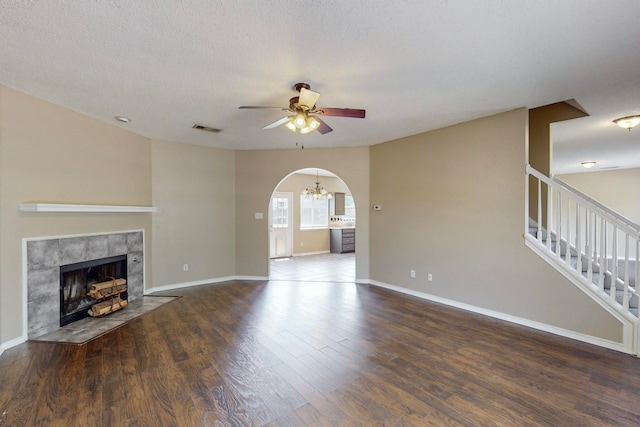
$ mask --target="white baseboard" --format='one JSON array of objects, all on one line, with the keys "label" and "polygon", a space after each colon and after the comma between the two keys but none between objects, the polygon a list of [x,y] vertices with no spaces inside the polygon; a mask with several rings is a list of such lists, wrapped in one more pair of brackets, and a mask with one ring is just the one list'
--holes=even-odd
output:
[{"label": "white baseboard", "polygon": [[622,343],[588,335],[527,319],[483,308],[437,296],[382,282],[369,279],[368,284],[384,288],[456,308],[502,320],[512,323],[564,337],[606,348],[628,354],[632,354],[632,350],[628,348]]},{"label": "white baseboard", "polygon": [[8,349],[23,343],[27,341],[26,337],[19,337],[0,344],[0,356],[2,355],[4,351]]},{"label": "white baseboard", "polygon": [[310,252],[300,253],[294,253],[293,256],[296,257],[302,256],[317,255],[330,253],[330,251],[329,250],[325,250],[323,251]]},{"label": "white baseboard", "polygon": [[156,292],[172,290],[189,287],[198,286],[229,281],[236,280],[268,280],[268,277],[258,276],[229,276],[225,277],[186,282],[152,287],[145,290],[145,294],[152,294]]},{"label": "white baseboard", "polygon": [[233,280],[239,280],[258,281],[268,281],[269,279],[269,277],[265,276],[233,276]]}]

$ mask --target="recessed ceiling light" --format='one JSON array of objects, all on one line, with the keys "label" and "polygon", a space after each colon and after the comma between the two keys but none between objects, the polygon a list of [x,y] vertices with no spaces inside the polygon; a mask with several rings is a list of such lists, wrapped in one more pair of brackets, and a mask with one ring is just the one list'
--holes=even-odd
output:
[{"label": "recessed ceiling light", "polygon": [[588,169],[591,168],[596,165],[596,162],[594,161],[588,161],[586,162],[582,162],[581,164],[583,167]]},{"label": "recessed ceiling light", "polygon": [[128,123],[132,120],[130,118],[123,116],[115,116],[114,118],[119,121],[124,123]]}]

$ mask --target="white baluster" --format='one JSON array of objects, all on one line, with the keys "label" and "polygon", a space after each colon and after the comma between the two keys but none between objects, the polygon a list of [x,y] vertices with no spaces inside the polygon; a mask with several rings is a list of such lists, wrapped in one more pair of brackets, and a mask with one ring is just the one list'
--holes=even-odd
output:
[{"label": "white baluster", "polygon": [[556,236],[555,253],[556,257],[561,258],[561,245],[560,245],[562,233],[562,195],[558,190],[557,211],[557,219],[556,223],[557,225]]},{"label": "white baluster", "polygon": [[543,242],[542,241],[542,209],[542,182],[538,178],[537,209],[537,238],[539,243]]},{"label": "white baluster", "polygon": [[612,262],[612,267],[610,272],[611,278],[610,296],[614,301],[615,299],[618,281],[617,272],[618,271],[617,264],[617,246],[618,242],[617,235],[617,230],[616,226],[612,224],[612,244],[611,242],[612,250],[612,254],[611,258]]},{"label": "white baluster", "polygon": [[628,293],[629,273],[629,235],[625,232],[625,247],[624,264],[623,295],[623,307],[626,312],[629,308],[629,297]]},{"label": "white baluster", "polygon": [[604,292],[604,282],[605,260],[605,253],[606,247],[605,236],[606,238],[605,221],[601,216],[600,227],[600,234],[599,257],[598,285],[600,291]]},{"label": "white baluster", "polygon": [[577,255],[576,269],[578,273],[582,273],[582,253],[583,253],[582,249],[581,222],[580,211],[581,213],[580,205],[576,200],[576,222],[575,227],[576,233],[575,231],[576,237],[576,257]]},{"label": "white baluster", "polygon": [[590,209],[587,209],[586,216],[586,246],[585,251],[587,266],[587,279],[589,284],[593,284],[593,253],[595,246],[595,226],[593,231],[592,229],[593,219],[593,215]]},{"label": "white baluster", "polygon": [[571,256],[571,238],[572,234],[571,233],[572,229],[571,218],[572,218],[571,211],[571,200],[568,196],[567,198],[566,227],[565,250],[565,262],[570,266]]}]

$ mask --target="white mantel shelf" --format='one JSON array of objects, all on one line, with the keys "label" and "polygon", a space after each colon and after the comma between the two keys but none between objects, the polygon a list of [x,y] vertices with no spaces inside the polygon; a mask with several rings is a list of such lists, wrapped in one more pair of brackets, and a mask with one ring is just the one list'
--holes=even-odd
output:
[{"label": "white mantel shelf", "polygon": [[144,206],[105,205],[77,204],[66,204],[44,203],[25,203],[19,205],[19,210],[23,212],[73,212],[96,213],[152,213],[157,212],[158,207]]}]

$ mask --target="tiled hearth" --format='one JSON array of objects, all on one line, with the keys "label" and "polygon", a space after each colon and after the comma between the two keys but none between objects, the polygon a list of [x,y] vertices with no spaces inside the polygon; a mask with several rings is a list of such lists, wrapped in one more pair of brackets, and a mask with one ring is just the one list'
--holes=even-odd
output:
[{"label": "tiled hearth", "polygon": [[129,302],[142,297],[144,292],[144,239],[143,230],[136,231],[49,238],[24,238],[23,249],[23,267],[26,274],[27,318],[28,338],[33,339],[60,329],[60,266],[119,255],[127,255],[127,281]]}]

